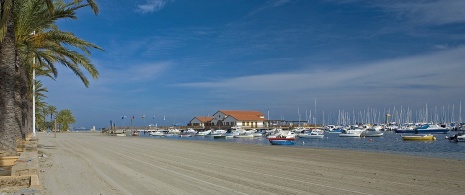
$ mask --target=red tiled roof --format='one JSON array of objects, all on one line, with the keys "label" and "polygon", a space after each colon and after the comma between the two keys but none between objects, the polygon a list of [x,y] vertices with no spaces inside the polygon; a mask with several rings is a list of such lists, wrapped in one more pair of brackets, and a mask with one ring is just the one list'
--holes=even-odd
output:
[{"label": "red tiled roof", "polygon": [[236,110],[221,110],[218,112],[221,112],[236,119],[236,120],[243,121],[265,121],[264,114],[260,112],[256,111],[252,111]]},{"label": "red tiled roof", "polygon": [[200,122],[204,123],[211,122],[213,119],[213,117],[209,116],[198,116],[194,117],[197,118]]}]

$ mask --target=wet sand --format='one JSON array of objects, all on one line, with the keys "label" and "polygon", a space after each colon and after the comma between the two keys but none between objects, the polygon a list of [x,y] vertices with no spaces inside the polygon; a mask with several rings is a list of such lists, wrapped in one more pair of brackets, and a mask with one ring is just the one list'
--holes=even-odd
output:
[{"label": "wet sand", "polygon": [[465,161],[353,151],[256,145],[185,140],[172,140],[135,137],[119,137],[96,133],[59,133],[55,139],[53,134],[38,133],[40,151],[46,155],[40,161],[41,171],[39,177],[42,188],[42,194],[464,194],[465,188]]}]

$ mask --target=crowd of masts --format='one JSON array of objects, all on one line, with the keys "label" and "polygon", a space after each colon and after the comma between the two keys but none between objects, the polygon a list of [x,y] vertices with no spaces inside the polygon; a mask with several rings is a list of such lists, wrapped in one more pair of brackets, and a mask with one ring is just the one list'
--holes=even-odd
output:
[{"label": "crowd of masts", "polygon": [[[390,123],[401,124],[430,123],[439,124],[462,123],[462,114],[461,101],[457,110],[456,105],[448,105],[428,107],[428,104],[421,108],[415,110],[408,106],[402,106],[385,109],[372,108],[368,107],[364,110],[357,111],[353,110],[349,111],[345,110],[339,110],[336,112],[330,112],[325,115],[324,110],[321,114],[316,114],[316,104],[312,115],[312,110],[305,112],[306,116],[306,120],[308,124],[316,124],[329,125],[327,124],[340,125],[367,124],[385,124],[386,122]],[[300,120],[300,110],[299,112],[299,122]]]}]

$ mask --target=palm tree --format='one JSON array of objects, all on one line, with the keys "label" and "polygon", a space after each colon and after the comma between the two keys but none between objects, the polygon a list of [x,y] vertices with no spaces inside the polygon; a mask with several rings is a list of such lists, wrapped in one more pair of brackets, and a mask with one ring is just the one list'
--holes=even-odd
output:
[{"label": "palm tree", "polygon": [[69,129],[69,125],[72,124],[74,124],[76,122],[74,116],[73,116],[71,111],[67,109],[63,110],[61,110],[57,115],[57,123],[60,127],[60,130],[61,132],[66,131]]},{"label": "palm tree", "polygon": [[[31,95],[32,91],[27,92],[29,79],[31,74],[31,66],[24,65],[20,62],[27,62],[27,56],[33,53],[21,53],[25,51],[18,49],[15,38],[17,39],[22,37],[15,37],[16,29],[15,27],[19,21],[18,18],[22,18],[30,24],[38,24],[33,27],[40,27],[39,23],[35,23],[36,17],[41,18],[48,15],[53,15],[55,9],[53,5],[63,5],[63,1],[42,0],[44,1],[22,0],[0,0],[0,98],[0,156],[5,156],[16,155],[16,140],[25,129],[30,129],[29,123],[27,123],[32,116],[31,104],[26,100],[32,100]],[[61,57],[54,61],[46,61],[50,64],[59,62],[72,69],[78,75],[80,74],[75,67],[82,63],[81,58],[72,52],[67,52],[73,54],[71,58],[63,57],[63,47],[52,51],[59,51],[57,55]],[[75,10],[83,7],[90,6],[96,15],[98,12],[98,7],[94,0],[87,0],[88,4],[82,4],[82,0],[74,0],[74,4]],[[20,10],[23,8],[31,8],[24,5],[30,5],[36,3],[34,7],[34,13],[28,15],[29,18],[20,17],[25,13]],[[42,12],[38,10],[44,10],[45,7],[48,12],[43,15],[35,15]],[[36,30],[40,30],[40,28],[31,28],[28,35]],[[32,40],[38,41],[40,39],[34,35]],[[15,104],[15,100],[20,99],[19,104]],[[68,59],[73,63],[65,63]],[[30,49],[35,49],[38,51],[40,47]],[[89,64],[87,60],[84,64]],[[85,80],[83,76],[80,80]],[[56,77],[56,68],[54,73]],[[68,5],[68,8],[73,6]],[[94,78],[95,76],[91,73]],[[20,107],[20,109],[15,108]]]},{"label": "palm tree", "polygon": [[1,78],[0,87],[0,156],[9,156],[16,155],[16,133],[19,129],[19,125],[16,121],[15,102],[15,87],[16,57],[16,53],[14,31],[14,24],[12,19],[14,16],[14,10],[15,0],[1,0],[0,3],[1,8],[0,13],[1,18],[0,21],[0,80]]},{"label": "palm tree", "polygon": [[55,106],[51,105],[50,104],[47,108],[47,113],[50,114],[50,121],[54,120],[53,119],[53,114],[54,116],[57,112],[57,108]]}]

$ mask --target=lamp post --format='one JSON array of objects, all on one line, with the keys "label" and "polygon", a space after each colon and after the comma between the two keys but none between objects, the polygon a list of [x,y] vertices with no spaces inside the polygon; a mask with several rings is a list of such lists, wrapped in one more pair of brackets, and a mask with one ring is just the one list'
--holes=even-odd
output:
[{"label": "lamp post", "polygon": [[[33,137],[37,136],[36,135],[36,113],[35,115],[36,109],[35,100],[36,96],[35,91],[36,91],[35,78],[35,55],[33,55],[33,59],[32,76],[32,92],[33,96],[32,100],[33,108],[33,122],[32,120],[33,126]],[[33,31],[32,35],[35,36],[35,31]]]}]

